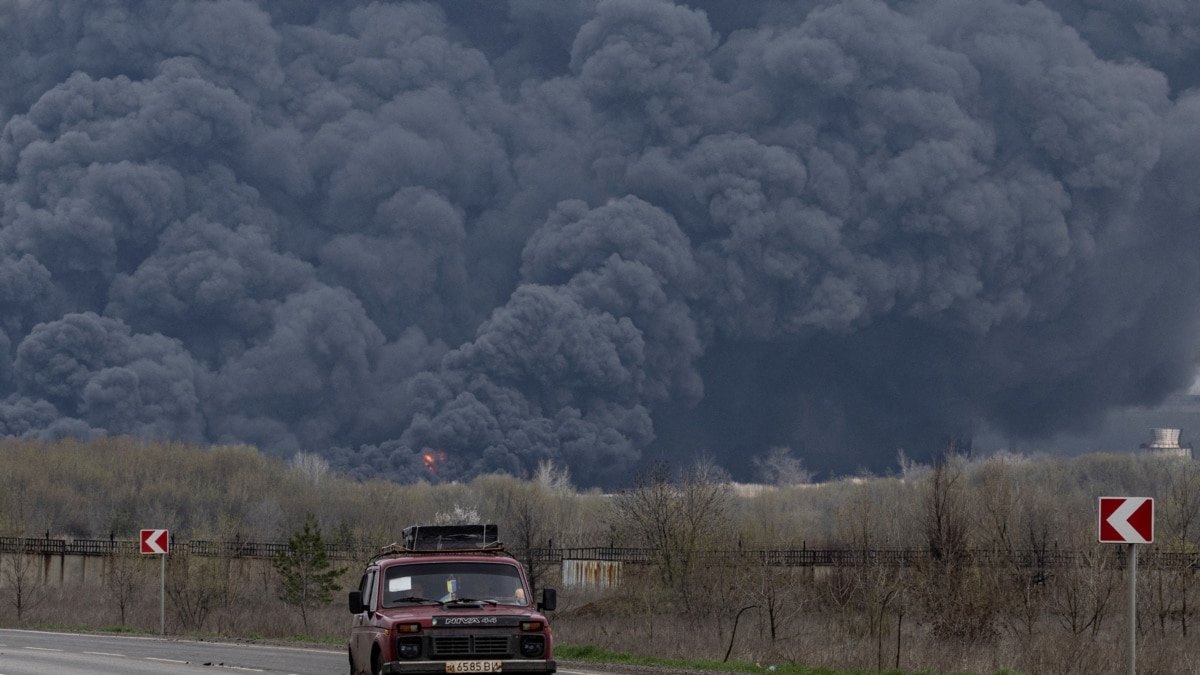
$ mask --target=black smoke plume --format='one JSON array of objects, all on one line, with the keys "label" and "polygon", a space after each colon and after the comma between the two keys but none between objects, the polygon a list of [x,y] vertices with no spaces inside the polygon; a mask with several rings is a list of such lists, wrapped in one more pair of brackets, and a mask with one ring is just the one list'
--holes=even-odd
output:
[{"label": "black smoke plume", "polygon": [[1095,427],[1111,409],[1153,405],[1190,384],[1200,353],[1200,74],[1200,8],[1150,0],[928,0],[746,3],[637,0],[464,0],[433,2],[9,0],[0,10],[0,435],[39,438],[119,434],[202,443],[251,443],[278,455],[314,451],[357,477],[446,480],[497,470],[525,474],[547,459],[569,466],[580,484],[621,485],[646,458],[682,460],[707,452],[739,478],[750,478],[750,458],[787,446],[819,473],[889,466],[899,447],[918,459],[984,428],[1024,439]]}]

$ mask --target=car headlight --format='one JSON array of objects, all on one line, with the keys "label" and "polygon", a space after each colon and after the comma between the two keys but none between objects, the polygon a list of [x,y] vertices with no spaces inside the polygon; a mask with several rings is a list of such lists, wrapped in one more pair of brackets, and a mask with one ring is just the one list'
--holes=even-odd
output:
[{"label": "car headlight", "polygon": [[421,654],[421,645],[419,639],[407,638],[398,641],[398,654],[401,659],[417,659]]},{"label": "car headlight", "polygon": [[542,656],[545,652],[545,640],[544,636],[539,635],[537,636],[526,636],[521,639],[520,648],[522,656],[528,658],[536,658]]}]

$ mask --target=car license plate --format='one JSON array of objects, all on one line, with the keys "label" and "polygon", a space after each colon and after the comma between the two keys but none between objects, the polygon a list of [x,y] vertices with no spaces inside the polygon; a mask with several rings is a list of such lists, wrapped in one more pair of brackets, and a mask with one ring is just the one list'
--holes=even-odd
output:
[{"label": "car license plate", "polygon": [[447,661],[445,667],[445,672],[450,673],[497,673],[502,671],[502,661],[498,660],[462,660],[460,661]]}]

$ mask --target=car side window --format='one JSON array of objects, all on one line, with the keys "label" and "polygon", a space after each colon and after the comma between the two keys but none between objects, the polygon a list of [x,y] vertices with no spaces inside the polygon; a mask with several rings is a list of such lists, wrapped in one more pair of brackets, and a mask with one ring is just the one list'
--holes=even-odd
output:
[{"label": "car side window", "polygon": [[378,603],[377,582],[376,584],[377,574],[377,569],[372,569],[367,572],[364,579],[365,587],[363,590],[363,599],[364,605],[372,612],[379,610]]}]

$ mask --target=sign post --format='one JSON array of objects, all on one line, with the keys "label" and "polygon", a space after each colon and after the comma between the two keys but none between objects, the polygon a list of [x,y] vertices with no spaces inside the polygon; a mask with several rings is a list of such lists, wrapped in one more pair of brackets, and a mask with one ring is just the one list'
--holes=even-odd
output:
[{"label": "sign post", "polygon": [[1137,564],[1138,560],[1136,545],[1132,543],[1128,545],[1128,598],[1129,608],[1127,670],[1129,675],[1136,675],[1136,616],[1137,596],[1136,592]]},{"label": "sign post", "polygon": [[164,529],[141,529],[140,534],[140,553],[147,555],[156,554],[160,556],[160,633],[165,635],[165,560],[170,548],[170,542],[169,531]]},{"label": "sign post", "polygon": [[1100,543],[1115,543],[1126,544],[1128,548],[1128,594],[1129,602],[1127,667],[1129,675],[1136,675],[1136,609],[1137,545],[1153,543],[1154,527],[1154,504],[1152,498],[1101,497],[1099,501],[1098,518],[1098,537]]}]

